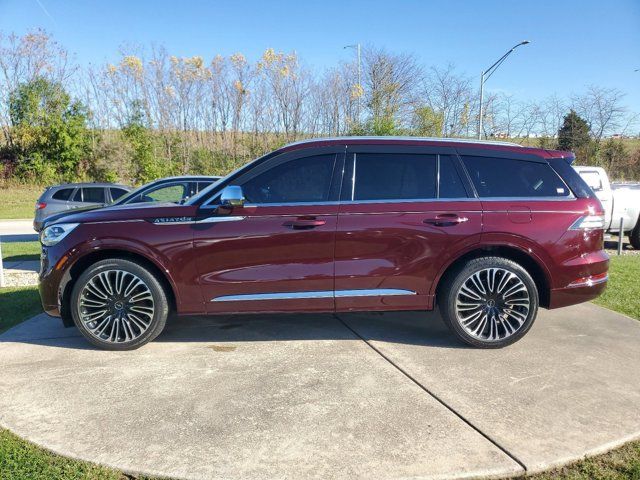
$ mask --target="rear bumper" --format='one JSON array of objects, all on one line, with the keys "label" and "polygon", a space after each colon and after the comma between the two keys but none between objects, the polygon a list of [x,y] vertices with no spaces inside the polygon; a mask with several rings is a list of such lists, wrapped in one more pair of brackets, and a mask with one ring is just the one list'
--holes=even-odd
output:
[{"label": "rear bumper", "polygon": [[606,289],[607,281],[605,280],[593,284],[579,287],[567,287],[558,289],[554,289],[550,291],[549,306],[550,309],[563,307],[580,303],[592,300],[596,298]]},{"label": "rear bumper", "polygon": [[561,280],[556,288],[551,289],[549,297],[549,308],[558,308],[592,300],[598,297],[606,288],[608,281],[608,274],[609,258],[605,250],[589,253],[573,259],[562,266],[562,275],[558,276]]}]

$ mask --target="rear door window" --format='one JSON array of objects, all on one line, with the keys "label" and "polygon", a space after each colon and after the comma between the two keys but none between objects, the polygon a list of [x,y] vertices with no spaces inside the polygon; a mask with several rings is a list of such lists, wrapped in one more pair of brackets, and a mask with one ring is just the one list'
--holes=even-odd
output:
[{"label": "rear door window", "polygon": [[467,197],[467,193],[461,178],[454,164],[454,161],[450,155],[440,155],[439,160],[439,188],[438,197],[446,199],[465,198]]},{"label": "rear door window", "polygon": [[72,194],[74,189],[72,188],[64,188],[66,189],[61,189],[52,194],[52,199],[64,201],[68,201]]},{"label": "rear door window", "polygon": [[354,161],[355,177],[350,199],[354,201],[397,200],[411,200],[432,199],[436,197],[436,155],[411,154],[357,153]]},{"label": "rear door window", "polygon": [[504,158],[473,156],[463,156],[462,159],[480,198],[497,198],[566,197],[570,195],[569,189],[551,167],[545,162],[536,162]]},{"label": "rear door window", "polygon": [[84,187],[82,189],[83,201],[87,203],[105,203],[105,189],[101,187]]}]

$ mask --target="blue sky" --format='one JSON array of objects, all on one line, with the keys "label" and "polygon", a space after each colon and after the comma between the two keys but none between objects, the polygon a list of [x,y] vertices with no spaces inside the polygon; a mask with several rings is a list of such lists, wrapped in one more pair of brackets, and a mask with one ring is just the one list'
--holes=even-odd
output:
[{"label": "blue sky", "polygon": [[391,51],[412,53],[425,65],[455,64],[461,72],[476,76],[515,43],[526,38],[533,43],[519,49],[487,83],[487,89],[507,91],[524,99],[545,97],[554,93],[564,96],[580,92],[589,84],[618,88],[627,94],[626,103],[630,109],[640,113],[640,72],[633,71],[640,68],[640,0],[472,1],[366,1],[326,0],[321,2],[301,1],[233,1],[119,0],[86,1],[34,0],[0,0],[0,31],[22,33],[37,27],[45,28],[83,64],[98,64],[115,59],[121,46],[161,44],[176,56],[201,55],[208,59],[219,53],[224,55],[240,51],[253,60],[269,47],[282,51],[296,50],[308,66],[320,69],[350,58],[354,51],[342,50],[344,45],[358,42],[384,47]]}]

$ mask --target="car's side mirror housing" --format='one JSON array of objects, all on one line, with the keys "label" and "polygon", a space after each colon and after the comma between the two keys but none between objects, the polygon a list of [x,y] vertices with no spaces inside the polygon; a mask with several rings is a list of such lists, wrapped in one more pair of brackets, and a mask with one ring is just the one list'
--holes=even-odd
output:
[{"label": "car's side mirror housing", "polygon": [[245,200],[244,195],[241,186],[227,186],[222,190],[220,198],[221,205],[228,208],[239,207],[243,207]]}]

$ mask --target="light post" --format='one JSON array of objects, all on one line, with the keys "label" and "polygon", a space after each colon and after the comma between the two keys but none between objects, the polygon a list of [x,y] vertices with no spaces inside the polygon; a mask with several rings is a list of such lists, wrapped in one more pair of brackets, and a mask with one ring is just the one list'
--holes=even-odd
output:
[{"label": "light post", "polygon": [[357,53],[357,67],[358,89],[357,115],[358,124],[360,123],[361,107],[362,88],[361,79],[361,43],[356,44],[348,45],[343,49],[352,48],[356,49]]},{"label": "light post", "polygon": [[526,40],[517,44],[509,50],[493,64],[487,69],[481,72],[480,93],[479,119],[478,122],[478,137],[479,141],[482,137],[483,117],[483,102],[484,84],[488,79],[506,59],[514,50],[520,46],[525,45],[530,43],[530,41]]}]

